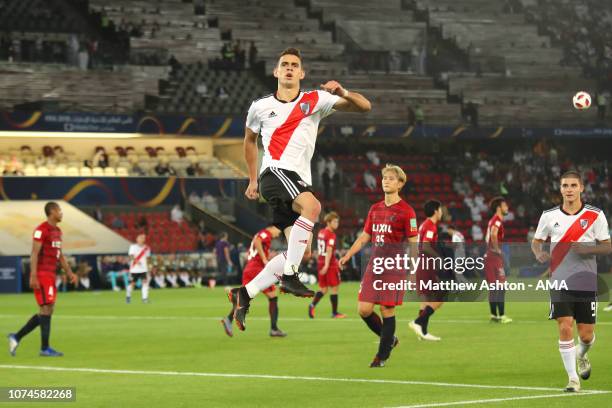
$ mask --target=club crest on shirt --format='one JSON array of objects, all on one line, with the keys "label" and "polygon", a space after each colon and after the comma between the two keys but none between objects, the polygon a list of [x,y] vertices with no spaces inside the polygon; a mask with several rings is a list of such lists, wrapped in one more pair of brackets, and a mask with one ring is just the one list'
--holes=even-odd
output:
[{"label": "club crest on shirt", "polygon": [[586,229],[588,225],[588,220],[584,219],[582,219],[580,220],[580,224],[582,228],[582,229]]},{"label": "club crest on shirt", "polygon": [[305,103],[300,103],[300,108],[303,114],[307,116],[310,111],[310,106],[309,102],[303,102]]}]

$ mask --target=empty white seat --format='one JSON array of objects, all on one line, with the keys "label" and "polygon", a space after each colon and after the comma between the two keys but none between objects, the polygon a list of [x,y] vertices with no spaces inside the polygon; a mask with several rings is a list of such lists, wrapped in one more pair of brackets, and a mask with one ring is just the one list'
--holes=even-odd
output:
[{"label": "empty white seat", "polygon": [[104,170],[100,167],[94,167],[92,170],[92,175],[95,176],[104,176]]},{"label": "empty white seat", "polygon": [[67,168],[66,175],[69,176],[75,177],[79,176],[79,171],[77,167],[73,166]]},{"label": "empty white seat", "polygon": [[80,171],[80,175],[85,177],[89,177],[92,176],[92,172],[91,168],[87,167],[81,167]]},{"label": "empty white seat", "polygon": [[120,177],[126,177],[129,175],[128,170],[126,167],[117,167],[116,171],[116,175]]}]

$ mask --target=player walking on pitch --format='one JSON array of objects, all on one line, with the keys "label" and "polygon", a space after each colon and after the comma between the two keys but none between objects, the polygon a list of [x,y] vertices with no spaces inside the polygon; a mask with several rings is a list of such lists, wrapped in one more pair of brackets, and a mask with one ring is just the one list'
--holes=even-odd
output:
[{"label": "player walking on pitch", "polygon": [[[485,255],[485,261],[484,265],[485,275],[488,284],[506,283],[506,277],[504,269],[504,260],[501,246],[504,238],[504,230],[503,217],[508,214],[509,208],[506,200],[502,197],[496,197],[491,200],[489,206],[494,216],[489,220],[485,240],[487,244],[487,251]],[[492,322],[498,322],[504,324],[512,323],[512,319],[505,315],[505,289],[498,290],[489,290],[490,318]]]},{"label": "player walking on pitch", "polygon": [[319,233],[317,239],[317,244],[318,258],[317,262],[319,290],[316,293],[308,309],[308,314],[310,318],[315,318],[315,308],[318,303],[329,290],[331,291],[330,298],[332,309],[332,318],[341,319],[347,317],[343,314],[338,312],[338,288],[340,284],[340,272],[335,253],[337,239],[335,231],[339,228],[339,215],[335,212],[330,212],[325,216],[324,221],[326,225]]},{"label": "player walking on pitch", "polygon": [[[594,343],[595,339],[594,329],[596,320],[597,302],[596,255],[606,255],[612,252],[607,220],[602,210],[582,202],[581,194],[584,190],[584,185],[580,174],[575,171],[568,171],[561,176],[560,189],[562,196],[562,205],[542,212],[532,244],[532,251],[539,262],[544,263],[550,260],[550,274],[553,281],[565,281],[568,290],[551,290],[550,319],[557,319],[559,334],[559,351],[570,381],[564,391],[577,393],[581,388],[579,376],[585,380],[590,377],[591,366],[587,353]],[[551,241],[550,254],[543,250],[543,245],[549,236]],[[579,338],[578,348],[574,342],[574,320],[576,324]]]},{"label": "player walking on pitch", "polygon": [[37,302],[39,306],[39,313],[32,316],[28,322],[16,333],[12,333],[8,335],[10,355],[15,356],[20,340],[40,325],[41,331],[41,347],[40,356],[49,357],[60,357],[64,354],[49,347],[49,341],[51,325],[51,317],[53,313],[57,290],[55,285],[57,265],[58,260],[72,284],[76,283],[79,279],[72,271],[61,250],[62,238],[62,233],[57,224],[62,221],[63,214],[59,205],[54,202],[47,202],[43,208],[48,219],[35,229],[33,236],[33,243],[30,261],[30,286],[33,290]]},{"label": "player walking on pitch", "polygon": [[[280,230],[274,226],[270,226],[256,233],[252,240],[248,255],[248,259],[242,277],[242,286],[246,285],[256,277],[265,267],[269,260],[269,253],[272,241],[280,235]],[[268,299],[268,307],[270,318],[270,330],[269,335],[272,337],[286,337],[286,333],[279,329],[277,324],[279,312],[276,286],[273,284],[262,291]],[[226,333],[229,337],[233,336],[232,322],[234,318],[234,313],[236,306],[237,296],[239,288],[233,288],[228,294],[228,298],[232,304],[232,308],[229,314],[220,321]]]},{"label": "player walking on pitch", "polygon": [[146,238],[146,234],[142,233],[136,237],[136,243],[130,246],[128,254],[130,258],[130,265],[129,269],[130,275],[130,283],[126,287],[126,303],[131,303],[131,295],[136,282],[141,279],[142,303],[148,303],[149,284],[148,267],[148,260],[152,254],[149,246],[145,244]]},{"label": "player walking on pitch", "polygon": [[[400,289],[380,290],[386,284],[396,285],[401,283],[404,279],[406,271],[393,268],[375,274],[373,268],[373,260],[378,257],[387,258],[393,258],[404,250],[402,244],[406,242],[410,243],[411,257],[416,260],[417,254],[417,221],[414,209],[400,197],[399,193],[406,181],[406,175],[400,167],[388,164],[382,170],[382,187],[385,195],[384,200],[374,204],[370,209],[362,233],[339,262],[341,268],[368,243],[372,243],[372,253],[366,270],[363,275],[359,295],[358,312],[369,328],[380,337],[378,352],[369,367],[384,367],[386,361],[390,356],[391,350],[398,344],[398,340],[395,336],[395,307],[402,304],[405,291]],[[374,310],[376,303],[380,306],[382,320]]]},{"label": "player walking on pitch", "polygon": [[417,317],[409,323],[410,329],[414,331],[419,340],[434,341],[440,341],[441,338],[428,332],[429,319],[435,312],[441,308],[444,303],[446,296],[445,292],[430,289],[426,289],[426,283],[434,283],[439,281],[438,271],[435,265],[428,265],[438,259],[442,258],[438,250],[438,225],[442,219],[443,215],[443,208],[441,202],[437,200],[429,200],[424,205],[424,211],[427,218],[419,227],[418,234],[419,250],[422,256],[422,261],[416,272],[417,293],[422,299]]},{"label": "player walking on pitch", "polygon": [[[249,184],[245,194],[249,199],[256,200],[260,193],[273,209],[273,224],[286,234],[288,245],[286,260],[281,254],[274,257],[256,278],[238,291],[236,312],[234,316],[239,329],[245,330],[245,318],[250,302],[259,292],[280,280],[281,291],[303,297],[312,297],[314,293],[301,283],[297,275],[300,263],[309,247],[313,227],[320,215],[321,205],[311,190],[311,161],[314,151],[320,121],[335,110],[347,112],[368,112],[371,108],[370,102],[360,94],[345,89],[335,80],[322,85],[322,90],[300,91],[300,82],[305,76],[300,51],[294,48],[288,48],[282,52],[274,71],[274,77],[278,79],[277,91],[254,101],[248,111],[245,129],[244,149],[249,175]],[[258,178],[257,163],[258,157],[257,138],[261,133],[264,152]]]}]

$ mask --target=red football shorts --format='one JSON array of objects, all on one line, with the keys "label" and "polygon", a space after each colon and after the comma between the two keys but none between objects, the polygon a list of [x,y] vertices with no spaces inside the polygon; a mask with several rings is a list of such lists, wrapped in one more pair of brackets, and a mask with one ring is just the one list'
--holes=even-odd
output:
[{"label": "red football shorts", "polygon": [[[406,280],[407,273],[405,271],[393,270],[387,270],[381,274],[373,274],[370,264],[362,278],[358,298],[359,301],[377,304],[383,306],[392,307],[402,305],[405,290],[402,286]],[[395,287],[390,287],[387,285],[395,285]]]},{"label": "red football shorts", "polygon": [[[243,270],[242,281],[242,285],[244,286],[254,279],[263,269],[259,265],[251,266],[247,265],[247,267]],[[275,291],[276,287],[274,284],[263,290],[263,293],[270,293]]]},{"label": "red football shorts", "polygon": [[[321,288],[339,286],[340,282],[340,271],[337,265],[330,265],[326,274],[323,275],[319,273],[318,278],[319,287]],[[324,261],[322,262],[318,262],[318,270],[320,271],[324,265]]]},{"label": "red football shorts", "polygon": [[40,288],[33,291],[37,302],[39,306],[46,305],[53,305],[56,300],[56,296],[57,292],[55,284],[55,276],[45,275],[39,275],[38,278]]},{"label": "red football shorts", "polygon": [[504,264],[503,259],[500,255],[491,252],[487,252],[485,256],[485,266],[484,264],[485,277],[488,283],[505,282],[506,278],[504,270]]}]

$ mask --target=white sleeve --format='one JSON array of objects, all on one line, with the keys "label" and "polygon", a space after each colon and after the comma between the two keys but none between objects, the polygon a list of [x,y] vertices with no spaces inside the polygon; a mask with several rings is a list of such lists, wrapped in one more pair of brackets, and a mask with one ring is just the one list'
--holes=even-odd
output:
[{"label": "white sleeve", "polygon": [[318,113],[320,113],[322,119],[328,116],[335,111],[333,108],[336,103],[340,98],[339,96],[333,95],[327,91],[323,91],[317,90],[318,96],[319,96],[319,100],[317,104],[318,109]]},{"label": "white sleeve", "polygon": [[135,253],[134,249],[135,249],[133,245],[130,245],[128,252],[128,255],[131,256],[135,255]]},{"label": "white sleeve", "polygon": [[534,237],[536,239],[538,239],[544,241],[549,237],[550,233],[548,223],[547,214],[543,213],[540,218]]},{"label": "white sleeve", "polygon": [[249,108],[246,120],[245,126],[255,133],[259,135],[261,128],[261,121],[258,114],[255,103],[254,101]]},{"label": "white sleeve", "polygon": [[593,229],[595,240],[600,241],[610,240],[610,233],[607,220],[603,211],[600,211],[598,217],[595,221],[593,225]]}]

